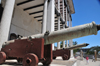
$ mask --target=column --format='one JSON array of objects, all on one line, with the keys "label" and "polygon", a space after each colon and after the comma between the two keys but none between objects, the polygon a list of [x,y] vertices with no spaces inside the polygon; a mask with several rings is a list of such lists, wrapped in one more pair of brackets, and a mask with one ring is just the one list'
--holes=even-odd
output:
[{"label": "column", "polygon": [[[67,17],[68,19],[67,14],[67,6],[66,8],[66,26],[68,26],[67,23]],[[68,40],[66,40],[66,44],[68,48]]]},{"label": "column", "polygon": [[[65,20],[65,16],[64,9],[64,0],[62,0],[63,2],[63,20]],[[65,41],[63,41],[63,48],[65,48]],[[63,24],[63,29],[65,29],[65,24]]]},{"label": "column", "polygon": [[[69,13],[69,27],[72,27],[72,23],[71,18]],[[71,40],[73,39],[69,40],[69,45],[70,47],[73,46],[73,40]],[[73,50],[71,50],[71,58],[74,58],[73,54]]]},{"label": "column", "polygon": [[45,0],[44,6],[43,19],[42,29],[42,33],[45,33],[46,31],[47,18],[47,6],[48,0]]},{"label": "column", "polygon": [[68,40],[66,40],[67,47],[69,47],[68,42]]},{"label": "column", "polygon": [[[60,30],[60,16],[58,16],[58,30]],[[60,14],[60,0],[58,0],[58,10]],[[58,42],[57,45],[57,49],[60,49],[60,42]]]},{"label": "column", "polygon": [[[47,20],[47,27],[46,25],[47,29],[46,30],[50,32],[53,31],[54,31],[54,24],[55,12],[55,0],[50,0],[49,4],[48,2],[48,7]],[[54,51],[54,44],[52,44],[52,48]]]},{"label": "column", "polygon": [[13,12],[15,1],[16,0],[6,0],[5,8],[4,9],[1,21],[1,24],[0,29],[1,27],[0,33],[1,31],[0,38],[0,50],[1,48],[3,43],[8,40],[9,33],[11,22]]}]

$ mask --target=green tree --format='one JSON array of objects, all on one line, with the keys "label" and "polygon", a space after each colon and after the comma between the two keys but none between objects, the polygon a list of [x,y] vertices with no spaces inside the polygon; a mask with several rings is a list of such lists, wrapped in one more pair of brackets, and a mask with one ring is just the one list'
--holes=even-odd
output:
[{"label": "green tree", "polygon": [[77,41],[73,41],[73,45],[77,45]]},{"label": "green tree", "polygon": [[94,50],[98,51],[97,52],[97,54],[100,50],[100,46],[94,46],[90,48],[89,48],[87,52],[85,53],[89,55],[94,54]]},{"label": "green tree", "polygon": [[63,45],[63,41],[61,41],[60,46],[62,49]]}]

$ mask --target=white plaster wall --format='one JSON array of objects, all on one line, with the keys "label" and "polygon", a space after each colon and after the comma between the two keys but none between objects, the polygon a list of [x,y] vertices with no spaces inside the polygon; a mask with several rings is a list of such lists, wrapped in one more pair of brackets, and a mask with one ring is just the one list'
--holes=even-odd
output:
[{"label": "white plaster wall", "polygon": [[27,12],[23,11],[23,9],[22,9],[17,6],[15,6],[14,14],[13,14],[11,26],[10,33],[14,33],[24,36],[29,36],[30,35],[37,34],[41,33],[41,23],[37,21],[37,20],[30,16],[29,15]]}]

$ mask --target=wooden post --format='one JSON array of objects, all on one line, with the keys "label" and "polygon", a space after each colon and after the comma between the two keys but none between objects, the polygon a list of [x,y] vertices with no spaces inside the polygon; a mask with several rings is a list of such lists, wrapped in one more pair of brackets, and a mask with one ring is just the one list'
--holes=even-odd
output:
[{"label": "wooden post", "polygon": [[94,52],[95,59],[97,62],[97,51],[95,49]]},{"label": "wooden post", "polygon": [[81,60],[83,60],[83,53],[82,49],[80,53],[81,55]]}]

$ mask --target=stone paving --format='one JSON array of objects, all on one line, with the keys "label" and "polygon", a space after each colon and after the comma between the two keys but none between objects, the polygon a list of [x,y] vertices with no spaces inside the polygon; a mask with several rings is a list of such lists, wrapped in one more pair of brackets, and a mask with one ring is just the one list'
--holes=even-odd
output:
[{"label": "stone paving", "polygon": [[[50,65],[51,66],[72,66],[74,62],[75,64],[76,60],[74,59],[75,60],[63,61],[61,57],[58,57],[55,61],[54,59]],[[22,66],[22,63],[20,64],[17,63],[17,60],[6,60],[6,62],[4,64],[0,65],[1,66]],[[38,66],[43,66],[42,63],[39,63]]]},{"label": "stone paving", "polygon": [[[84,59],[83,61],[77,60],[74,59],[73,61],[72,59],[67,61],[63,61],[61,58],[57,58],[55,61],[54,59],[50,66],[71,66],[76,62],[78,63],[74,66],[100,66],[100,61],[92,62],[92,59],[89,59],[89,64],[86,64],[86,60]],[[0,65],[1,66],[22,66],[22,62],[21,64],[18,64],[16,60],[6,60],[6,62],[4,64]],[[38,66],[43,66],[42,63],[39,63]]]}]

